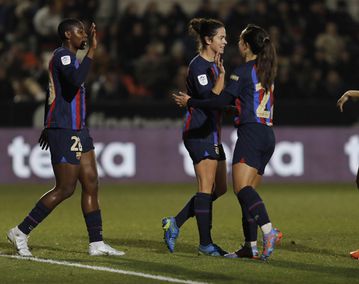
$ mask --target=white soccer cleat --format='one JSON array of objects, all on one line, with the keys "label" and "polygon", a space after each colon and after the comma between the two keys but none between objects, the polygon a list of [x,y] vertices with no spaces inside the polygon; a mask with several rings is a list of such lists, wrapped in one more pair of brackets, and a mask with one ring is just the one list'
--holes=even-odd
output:
[{"label": "white soccer cleat", "polygon": [[104,255],[117,256],[121,256],[125,255],[125,252],[117,250],[106,244],[102,241],[97,241],[99,242],[93,242],[89,244],[89,254],[92,256],[100,256]]},{"label": "white soccer cleat", "polygon": [[21,256],[28,257],[32,257],[32,255],[30,251],[27,242],[28,244],[28,236],[18,229],[18,227],[13,227],[15,228],[10,229],[7,234],[7,239],[13,244],[16,249],[18,254]]}]

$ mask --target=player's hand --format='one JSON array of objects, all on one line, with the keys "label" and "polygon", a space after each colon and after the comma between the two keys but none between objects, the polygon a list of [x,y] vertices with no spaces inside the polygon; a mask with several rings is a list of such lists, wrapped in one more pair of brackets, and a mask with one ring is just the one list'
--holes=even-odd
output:
[{"label": "player's hand", "polygon": [[181,92],[178,93],[180,94],[172,94],[173,99],[178,106],[182,107],[186,107],[187,105],[187,103],[190,98],[190,97],[187,93]]},{"label": "player's hand", "polygon": [[337,102],[337,107],[339,107],[340,111],[343,112],[343,105],[346,104],[344,103],[348,101],[349,97],[349,91],[346,92],[341,96]]},{"label": "player's hand", "polygon": [[96,27],[95,23],[92,23],[89,31],[90,32],[89,39],[89,47],[95,49],[97,48],[97,40]]},{"label": "player's hand", "polygon": [[225,74],[225,69],[223,63],[223,58],[222,60],[221,55],[218,51],[215,55],[214,62],[215,60],[215,63],[217,66],[219,70],[220,74]]},{"label": "player's hand", "polygon": [[47,129],[45,128],[44,128],[41,133],[40,137],[39,137],[38,141],[42,150],[47,150],[49,148],[48,139]]}]

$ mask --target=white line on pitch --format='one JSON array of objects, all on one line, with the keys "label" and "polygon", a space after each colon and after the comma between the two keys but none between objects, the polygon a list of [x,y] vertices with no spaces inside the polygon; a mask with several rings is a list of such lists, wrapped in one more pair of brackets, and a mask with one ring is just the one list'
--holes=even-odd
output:
[{"label": "white line on pitch", "polygon": [[10,255],[0,254],[0,257],[12,258],[22,260],[26,260],[43,263],[55,264],[65,266],[82,268],[91,270],[108,272],[134,276],[164,281],[176,283],[197,284],[209,284],[206,282],[200,282],[189,280],[185,280],[157,275],[148,274],[139,272],[129,271],[102,266],[95,266],[87,265],[76,263],[71,262],[54,260],[50,259],[44,259],[33,257],[23,257],[14,255]]}]

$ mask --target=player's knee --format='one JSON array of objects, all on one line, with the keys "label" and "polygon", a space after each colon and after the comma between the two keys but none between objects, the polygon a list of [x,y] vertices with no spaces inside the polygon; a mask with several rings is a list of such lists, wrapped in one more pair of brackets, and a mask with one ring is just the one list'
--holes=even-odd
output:
[{"label": "player's knee", "polygon": [[85,190],[87,192],[97,192],[97,190],[99,182],[97,173],[92,171],[87,171],[89,172],[85,173],[85,178],[84,178],[80,180],[83,190]]},{"label": "player's knee", "polygon": [[63,200],[68,198],[72,196],[75,190],[75,186],[71,185],[64,185],[57,187],[58,191],[61,196]]},{"label": "player's knee", "polygon": [[248,184],[250,183],[244,183],[240,184],[236,186],[233,187],[233,190],[234,194],[238,194],[242,189],[252,185]]}]

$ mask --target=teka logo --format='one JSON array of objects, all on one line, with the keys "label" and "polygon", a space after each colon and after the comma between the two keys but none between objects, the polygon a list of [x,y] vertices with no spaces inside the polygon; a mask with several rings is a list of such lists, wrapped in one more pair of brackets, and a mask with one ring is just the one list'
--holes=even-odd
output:
[{"label": "teka logo", "polygon": [[351,173],[355,175],[357,173],[359,162],[359,137],[358,135],[354,135],[350,137],[348,142],[344,145],[344,150],[345,154],[347,154],[349,158],[349,166]]},{"label": "teka logo", "polygon": [[[49,151],[44,151],[37,145],[32,148],[29,144],[24,141],[24,137],[20,136],[16,136],[8,147],[8,153],[12,160],[12,168],[15,175],[20,178],[30,178],[32,174],[41,178],[49,178],[53,177],[53,173]],[[108,144],[100,143],[95,143],[95,150],[97,159],[98,171],[100,177],[108,176],[113,178],[128,177],[133,177],[136,172],[136,164],[135,145],[131,143],[112,142]]]},{"label": "teka logo", "polygon": [[[304,173],[304,148],[302,142],[296,142],[282,141],[278,143],[277,142],[275,150],[271,159],[265,170],[265,176],[272,176],[277,175],[282,177],[295,176],[302,176]],[[187,151],[182,142],[179,145],[179,152],[183,157],[183,163],[184,169],[186,174],[190,176],[196,176],[193,167],[193,163]],[[229,172],[231,168],[231,163],[233,152],[236,143],[237,135],[235,130],[231,135],[232,151],[231,151],[229,146],[224,143],[222,143],[227,159],[227,171]]]}]

